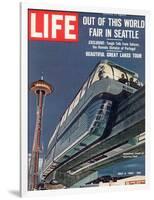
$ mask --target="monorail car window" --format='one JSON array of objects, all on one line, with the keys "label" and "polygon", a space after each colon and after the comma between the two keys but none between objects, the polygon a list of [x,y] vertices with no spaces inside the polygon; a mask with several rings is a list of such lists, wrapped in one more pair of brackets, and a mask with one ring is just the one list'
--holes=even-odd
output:
[{"label": "monorail car window", "polygon": [[[100,79],[98,75],[100,70],[99,67],[98,67],[94,74],[93,79],[92,77],[91,85],[96,81]],[[103,73],[103,72],[102,71],[102,73]]]},{"label": "monorail car window", "polygon": [[81,90],[77,95],[74,100],[73,108],[75,108],[78,103],[80,99]]},{"label": "monorail car window", "polygon": [[65,121],[68,115],[68,108],[65,112],[64,116],[65,114],[65,117],[64,119]]},{"label": "monorail car window", "polygon": [[128,78],[129,82],[131,78],[133,81],[133,82],[137,83],[138,82],[138,78],[133,75],[128,73],[127,76],[128,74]]},{"label": "monorail car window", "polygon": [[94,83],[95,82],[99,80],[104,78],[108,78],[113,79],[113,70],[111,66],[107,64],[99,64],[98,68],[97,69],[91,76],[88,87]]},{"label": "monorail car window", "polygon": [[88,81],[88,88],[91,86],[93,78],[95,74],[95,72],[93,72],[90,77]]},{"label": "monorail car window", "polygon": [[64,114],[61,120],[60,127],[66,119],[68,111],[68,109],[67,109]]},{"label": "monorail car window", "polygon": [[132,77],[133,79],[133,81],[136,82],[137,80],[136,76],[135,78],[133,74],[129,73],[127,73],[128,81],[129,82]]},{"label": "monorail car window", "polygon": [[61,127],[64,121],[64,114],[60,122],[60,125]]},{"label": "monorail car window", "polygon": [[113,79],[113,70],[111,66],[107,64],[104,64],[103,66],[104,74],[104,78],[108,78]]},{"label": "monorail car window", "polygon": [[81,94],[80,98],[83,98],[81,97],[85,94],[87,87],[88,82],[87,80],[83,86],[82,91],[81,89]]},{"label": "monorail car window", "polygon": [[114,75],[114,80],[118,80],[121,79],[121,78],[124,73],[124,78],[128,80],[128,77],[126,73],[124,72],[126,71],[121,71],[120,69],[113,67]]},{"label": "monorail car window", "polygon": [[68,113],[68,117],[69,116],[73,109],[74,105],[74,100],[69,107]]}]

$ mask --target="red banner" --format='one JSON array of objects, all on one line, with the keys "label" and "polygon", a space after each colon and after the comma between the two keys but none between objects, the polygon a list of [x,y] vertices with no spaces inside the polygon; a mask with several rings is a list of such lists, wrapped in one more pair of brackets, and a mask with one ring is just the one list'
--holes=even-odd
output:
[{"label": "red banner", "polygon": [[77,42],[78,40],[78,13],[72,12],[62,12],[42,10],[31,10],[31,8],[28,12],[28,36],[29,40],[38,40],[47,41],[66,42]]}]

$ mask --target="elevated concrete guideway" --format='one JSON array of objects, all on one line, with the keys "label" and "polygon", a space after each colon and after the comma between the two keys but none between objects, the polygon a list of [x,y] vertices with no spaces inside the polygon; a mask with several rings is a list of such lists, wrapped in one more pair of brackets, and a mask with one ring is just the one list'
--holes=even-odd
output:
[{"label": "elevated concrete guideway", "polygon": [[122,101],[119,105],[116,112],[116,118],[110,135],[105,139],[101,139],[91,145],[83,151],[79,153],[72,157],[61,165],[54,171],[45,178],[45,182],[50,183],[53,179],[60,183],[67,187],[71,187],[71,186],[85,177],[95,172],[96,170],[104,168],[109,165],[113,163],[121,161],[125,159],[123,155],[128,153],[132,154],[135,153],[144,152],[145,144],[144,136],[145,128],[145,88],[143,87],[135,93],[128,97],[127,99]]}]

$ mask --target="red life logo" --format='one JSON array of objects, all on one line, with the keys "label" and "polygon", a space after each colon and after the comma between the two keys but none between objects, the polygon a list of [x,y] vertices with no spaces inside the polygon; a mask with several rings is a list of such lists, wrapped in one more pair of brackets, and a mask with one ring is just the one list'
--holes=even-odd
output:
[{"label": "red life logo", "polygon": [[39,40],[63,42],[77,42],[78,40],[78,13],[70,12],[51,11],[41,10],[29,10],[28,13],[28,36],[29,40]]}]

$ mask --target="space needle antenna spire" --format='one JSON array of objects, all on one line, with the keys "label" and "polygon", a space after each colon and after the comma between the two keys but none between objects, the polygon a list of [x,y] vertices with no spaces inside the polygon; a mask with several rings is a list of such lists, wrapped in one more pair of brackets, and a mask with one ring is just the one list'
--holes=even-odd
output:
[{"label": "space needle antenna spire", "polygon": [[44,80],[44,74],[45,73],[41,72],[41,80]]},{"label": "space needle antenna spire", "polygon": [[33,144],[32,148],[32,152],[30,168],[29,179],[29,188],[30,190],[34,190],[38,188],[39,178],[39,156],[41,148],[41,132],[43,113],[43,104],[44,98],[48,95],[52,93],[53,89],[52,85],[51,85],[45,81],[43,76],[43,72],[42,71],[41,78],[41,79],[32,83],[31,87],[31,91],[36,95],[37,102],[36,119],[34,134]]}]

